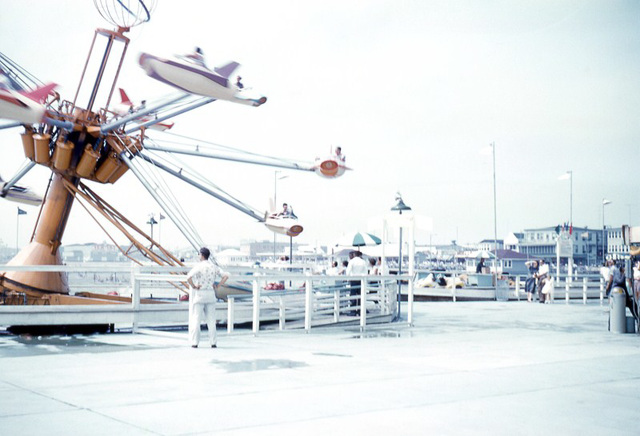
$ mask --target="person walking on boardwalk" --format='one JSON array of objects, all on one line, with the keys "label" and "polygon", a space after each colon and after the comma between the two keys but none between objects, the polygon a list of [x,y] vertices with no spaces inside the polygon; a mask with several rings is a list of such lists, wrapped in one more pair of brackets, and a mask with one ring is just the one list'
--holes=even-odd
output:
[{"label": "person walking on boardwalk", "polygon": [[[346,276],[366,276],[368,273],[367,263],[362,257],[362,253],[359,251],[355,251],[352,258],[348,263],[346,271]],[[349,293],[350,297],[350,304],[353,306],[358,306],[361,289],[361,280],[352,280],[350,283],[350,289]],[[353,311],[352,315],[359,315],[359,311]]]},{"label": "person walking on boardwalk", "polygon": [[[216,291],[228,280],[228,275],[209,260],[210,252],[208,248],[204,247],[199,250],[200,262],[193,267],[186,276],[190,287],[189,310],[189,342],[193,348],[197,348],[199,343],[200,337],[201,323],[206,320],[208,331],[210,345],[213,349],[217,347],[216,321],[215,314],[217,296]],[[219,284],[215,283],[217,277],[221,277]]]},{"label": "person walking on boardwalk", "polygon": [[538,262],[534,260],[526,263],[528,267],[529,271],[529,276],[525,283],[525,289],[527,294],[527,298],[528,302],[533,302],[535,296],[536,288],[536,275],[538,272]]},{"label": "person walking on boardwalk", "polygon": [[537,282],[536,286],[538,290],[539,300],[540,303],[545,303],[545,301],[549,301],[551,296],[548,294],[544,295],[542,291],[544,286],[549,279],[549,272],[550,274],[549,265],[541,258],[538,263],[538,271],[535,275]]}]

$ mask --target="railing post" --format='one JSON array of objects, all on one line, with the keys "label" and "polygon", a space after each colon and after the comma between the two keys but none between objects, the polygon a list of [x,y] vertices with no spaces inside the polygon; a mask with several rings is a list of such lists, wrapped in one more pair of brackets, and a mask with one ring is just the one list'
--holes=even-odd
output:
[{"label": "railing post", "polygon": [[570,276],[567,276],[565,279],[565,303],[568,304],[569,304],[570,296],[569,297],[570,287],[570,282],[571,284]]},{"label": "railing post", "polygon": [[[380,296],[381,300],[381,304],[384,303],[383,305],[384,309],[383,310],[383,314],[387,314],[391,312],[389,312],[388,300],[390,295],[389,295],[391,291],[389,286],[387,286],[387,279],[381,279],[380,284],[381,282],[381,287],[379,292],[381,292]],[[382,271],[383,275],[384,273],[384,268]]]},{"label": "railing post", "polygon": [[252,329],[254,336],[258,333],[260,326],[260,287],[257,279],[253,279],[253,316]]},{"label": "railing post", "polygon": [[313,292],[311,280],[306,280],[305,289],[305,330],[308,334],[310,332],[312,320],[312,300]]},{"label": "railing post", "polygon": [[520,276],[518,276],[516,277],[515,288],[515,294],[517,301],[520,301],[520,294],[519,296],[520,290],[520,284],[521,286],[520,278],[521,280]]},{"label": "railing post", "polygon": [[232,333],[234,329],[234,325],[235,299],[233,296],[228,296],[227,313],[227,331],[228,333]]},{"label": "railing post", "polygon": [[453,278],[453,282],[452,295],[453,302],[455,302],[457,301],[456,297],[456,293],[455,278]]},{"label": "railing post", "polygon": [[361,281],[360,302],[360,331],[364,331],[366,327],[366,305],[367,283],[367,279],[362,277]]},{"label": "railing post", "polygon": [[138,333],[138,314],[140,306],[140,280],[138,280],[137,276],[140,271],[140,267],[137,265],[133,265],[131,269],[132,295],[132,333]]},{"label": "railing post", "polygon": [[587,293],[588,279],[587,277],[583,277],[583,304],[587,305]]},{"label": "railing post", "polygon": [[339,322],[340,312],[340,292],[341,292],[340,288],[336,288],[334,284],[334,322]]},{"label": "railing post", "polygon": [[279,330],[283,330],[285,329],[286,317],[286,312],[284,300],[283,296],[279,296]]},{"label": "railing post", "polygon": [[600,303],[601,307],[603,305],[604,297],[604,278],[602,277],[600,277]]},{"label": "railing post", "polygon": [[410,277],[408,283],[408,324],[409,326],[413,326],[413,319],[414,297],[414,277]]}]

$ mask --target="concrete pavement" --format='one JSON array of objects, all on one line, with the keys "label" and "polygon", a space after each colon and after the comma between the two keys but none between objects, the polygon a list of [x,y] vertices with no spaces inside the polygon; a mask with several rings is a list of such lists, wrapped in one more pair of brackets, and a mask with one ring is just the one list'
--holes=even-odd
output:
[{"label": "concrete pavement", "polygon": [[261,331],[258,337],[240,329],[229,335],[220,329],[218,349],[209,349],[204,339],[199,349],[188,347],[186,330],[65,337],[32,337],[0,336],[0,435],[255,435],[324,435],[328,434],[373,435],[561,434],[566,435],[640,435],[640,337],[634,334],[612,334],[607,331],[608,310],[597,302],[547,305],[522,302],[416,303],[415,326],[395,324],[371,327],[362,334],[358,327],[317,329],[308,334],[301,331]]}]

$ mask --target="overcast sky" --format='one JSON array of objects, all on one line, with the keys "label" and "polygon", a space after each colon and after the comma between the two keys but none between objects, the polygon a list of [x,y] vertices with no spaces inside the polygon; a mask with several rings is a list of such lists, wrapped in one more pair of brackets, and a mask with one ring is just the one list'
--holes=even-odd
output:
[{"label": "overcast sky", "polygon": [[[292,203],[305,228],[298,242],[327,244],[349,231],[371,230],[372,218],[387,214],[398,191],[416,214],[433,218],[433,231],[418,231],[418,243],[476,242],[494,235],[492,155],[482,151],[492,142],[496,148],[497,221],[498,237],[527,228],[552,226],[570,219],[570,183],[557,178],[570,169],[573,173],[573,225],[602,228],[602,198],[613,201],[604,212],[607,225],[640,224],[639,171],[640,151],[640,3],[636,1],[399,1],[298,1],[172,2],[160,0],[150,22],[133,29],[119,84],[136,100],[157,98],[172,92],[171,88],[146,76],[136,63],[140,51],[167,56],[203,47],[209,66],[238,60],[245,84],[266,95],[269,101],[259,109],[219,101],[176,118],[173,132],[261,154],[308,161],[328,153],[332,145],[341,145],[353,170],[337,180],[322,179],[311,173],[284,171],[277,187],[277,200]],[[59,83],[62,97],[72,101],[96,26],[110,28],[90,2],[0,1],[0,50],[40,79]],[[207,244],[236,243],[244,239],[272,239],[272,234],[252,219],[176,180],[171,184]],[[274,168],[209,160],[193,162],[213,182],[260,210],[266,209],[274,191]],[[131,173],[113,185],[89,185],[144,229],[149,214],[161,210]],[[107,239],[80,206],[75,205],[62,243],[99,242]],[[24,160],[18,128],[0,131],[0,174],[7,180]],[[16,203],[0,201],[0,240],[13,247],[16,236]],[[188,244],[167,219],[162,223],[161,242],[173,249]],[[20,218],[19,245],[28,242],[38,209],[24,206],[28,213]],[[22,180],[37,191],[44,192],[50,172],[39,166]]]}]

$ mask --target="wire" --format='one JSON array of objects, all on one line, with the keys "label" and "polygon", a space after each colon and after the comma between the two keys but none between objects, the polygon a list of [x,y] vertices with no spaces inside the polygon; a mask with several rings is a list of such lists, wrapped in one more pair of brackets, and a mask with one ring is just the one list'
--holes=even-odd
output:
[{"label": "wire", "polygon": [[[181,173],[204,186],[216,192],[220,195],[243,207],[252,211],[259,216],[262,212],[258,209],[244,202],[238,198],[232,195],[221,188],[190,167],[187,164],[172,153],[167,153],[176,162],[173,162],[160,155],[149,150],[146,150],[146,153],[153,156],[153,159],[172,168],[177,172]],[[179,165],[175,165],[177,161]]]},{"label": "wire", "polygon": [[[218,150],[220,149],[254,157],[258,157],[279,162],[281,162],[292,165],[299,163],[293,160],[287,159],[264,155],[216,143],[210,141],[206,141],[180,134],[165,131],[163,132],[158,132],[166,135],[179,137],[196,143],[198,144],[192,144],[184,142],[159,139],[153,139],[157,142],[161,142],[186,146],[187,147],[194,147],[198,149]],[[203,146],[202,144],[210,145],[214,147]]]},{"label": "wire", "polygon": [[25,89],[31,90],[44,85],[44,83],[25,69],[5,55],[0,52],[0,66],[4,73],[12,84],[13,86],[18,85],[19,90],[26,90]]},{"label": "wire", "polygon": [[159,205],[169,216],[178,228],[190,242],[194,242],[198,245],[202,246],[202,239],[188,217],[184,210],[156,167],[152,165],[150,166],[139,164],[137,159],[131,159],[131,164],[135,166],[136,170],[153,191],[154,192],[150,192]]}]

